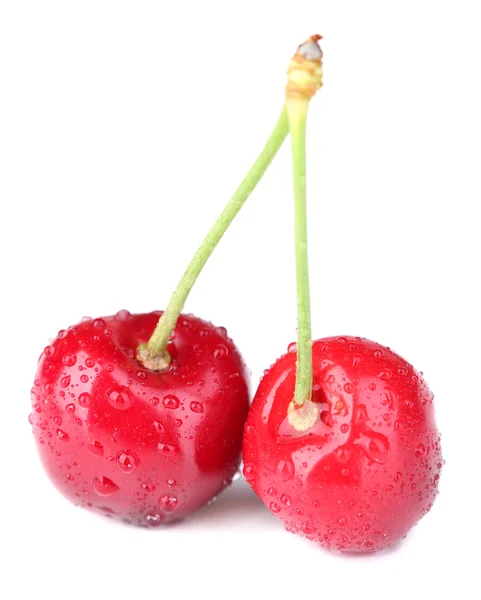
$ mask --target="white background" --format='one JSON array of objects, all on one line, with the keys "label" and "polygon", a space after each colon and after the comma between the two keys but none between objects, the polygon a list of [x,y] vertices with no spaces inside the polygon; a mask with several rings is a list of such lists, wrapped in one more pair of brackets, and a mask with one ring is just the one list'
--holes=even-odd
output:
[{"label": "white background", "polygon": [[[480,15],[477,1],[261,1],[40,1],[4,0],[0,5],[0,134],[1,270],[1,492],[2,598],[96,599],[165,598],[436,598],[441,592],[464,599],[479,598],[480,487],[479,436],[481,381],[479,265],[480,141]],[[314,335],[357,334],[390,346],[423,371],[435,394],[446,463],[435,508],[396,550],[358,559],[334,555],[288,533],[240,479],[212,505],[176,527],[155,532],[119,525],[70,506],[51,486],[39,465],[27,420],[30,389],[38,355],[51,335],[85,316],[108,315],[124,307],[133,312],[164,308],[183,268],[264,143],[282,106],[286,66],[298,43],[315,31],[324,34],[324,87],[311,104],[308,139],[309,230]],[[253,391],[262,373],[296,336],[290,159],[286,145],[205,269],[187,304],[187,310],[227,327],[252,369]]]}]

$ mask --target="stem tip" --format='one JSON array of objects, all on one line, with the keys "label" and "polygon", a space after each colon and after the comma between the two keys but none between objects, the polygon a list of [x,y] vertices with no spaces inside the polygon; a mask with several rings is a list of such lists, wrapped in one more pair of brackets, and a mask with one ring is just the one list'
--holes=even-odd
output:
[{"label": "stem tip", "polygon": [[300,98],[307,101],[313,96],[322,85],[322,61],[323,53],[318,43],[322,36],[316,34],[311,36],[297,48],[296,52],[290,61],[287,73],[288,77],[286,88],[286,98]]}]

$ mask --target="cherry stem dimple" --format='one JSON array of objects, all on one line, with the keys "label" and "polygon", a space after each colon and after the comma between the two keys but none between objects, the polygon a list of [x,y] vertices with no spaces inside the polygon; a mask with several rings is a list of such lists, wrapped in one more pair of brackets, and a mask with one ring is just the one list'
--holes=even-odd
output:
[{"label": "cherry stem dimple", "polygon": [[240,185],[205,238],[185,271],[155,329],[147,344],[140,344],[137,351],[137,358],[148,368],[154,370],[164,370],[170,363],[170,357],[167,350],[167,344],[188,296],[201,271],[220,240],[266,171],[288,134],[288,124],[286,107],[284,106],[277,122],[264,148]]},{"label": "cherry stem dimple", "polygon": [[306,180],[306,125],[308,109],[310,99],[322,85],[322,52],[316,41],[321,37],[316,35],[311,37],[299,47],[289,66],[286,90],[286,107],[290,131],[293,173],[294,210],[295,254],[297,293],[297,303],[298,319],[296,377],[294,401],[299,407],[311,400],[313,371],[312,366],[312,345],[307,233]]}]

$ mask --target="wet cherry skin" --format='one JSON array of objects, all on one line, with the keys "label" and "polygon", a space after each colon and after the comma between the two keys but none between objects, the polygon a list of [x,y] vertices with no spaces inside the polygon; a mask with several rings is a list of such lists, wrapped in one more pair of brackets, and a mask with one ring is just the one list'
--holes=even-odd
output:
[{"label": "wet cherry skin", "polygon": [[422,377],[410,364],[387,348],[365,339],[344,336],[321,339],[313,343],[313,385],[312,404],[303,409],[309,418],[296,420],[293,410],[296,358],[295,346],[268,370],[262,380],[249,412],[244,431],[243,452],[245,477],[268,508],[285,523],[286,529],[315,541],[331,549],[350,552],[372,552],[390,545],[403,538],[414,524],[429,511],[436,496],[442,461],[440,438],[434,420],[433,397]]},{"label": "wet cherry skin", "polygon": [[72,502],[96,512],[139,525],[154,526],[184,517],[204,505],[230,483],[239,465],[243,426],[248,411],[249,395],[246,369],[240,354],[224,330],[193,316],[180,315],[168,347],[173,360],[168,370],[161,372],[148,371],[135,358],[137,345],[148,340],[160,316],[160,312],[133,315],[121,310],[117,315],[94,320],[88,319],[60,333],[41,355],[32,392],[33,410],[29,418],[42,462],[52,482]]}]

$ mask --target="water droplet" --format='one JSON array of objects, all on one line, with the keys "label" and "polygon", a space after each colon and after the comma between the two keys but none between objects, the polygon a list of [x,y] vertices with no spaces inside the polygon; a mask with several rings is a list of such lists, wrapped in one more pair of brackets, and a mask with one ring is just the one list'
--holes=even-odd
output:
[{"label": "water droplet", "polygon": [[90,368],[94,367],[95,363],[95,361],[91,358],[86,358],[85,363],[86,366]]},{"label": "water droplet", "polygon": [[159,443],[158,446],[158,450],[163,454],[167,456],[169,456],[173,455],[177,452],[177,448],[174,445],[165,443]]},{"label": "water droplet", "polygon": [[44,348],[44,354],[47,356],[51,356],[54,354],[55,348],[52,346],[48,346]]},{"label": "water droplet", "polygon": [[107,497],[115,493],[119,488],[112,480],[104,476],[100,476],[95,478],[93,484],[93,489],[99,496],[103,497]]},{"label": "water droplet", "polygon": [[171,478],[170,478],[166,480],[166,484],[171,487],[175,486],[177,485],[177,481],[175,479]]},{"label": "water droplet", "polygon": [[60,426],[62,424],[62,420],[60,416],[55,416],[53,420],[55,424],[55,425]]},{"label": "water droplet", "polygon": [[83,383],[88,383],[89,379],[90,378],[86,375],[85,374],[81,375],[80,380]]},{"label": "water droplet", "polygon": [[66,406],[66,412],[70,413],[68,414],[72,414],[74,413],[76,409],[75,404],[71,403],[67,405]]},{"label": "water droplet", "polygon": [[396,482],[399,482],[402,478],[402,473],[400,472],[396,472],[395,476],[394,478]]},{"label": "water droplet", "polygon": [[67,366],[71,366],[75,365],[77,358],[76,354],[67,354],[63,356],[62,359],[63,364]]},{"label": "water droplet", "polygon": [[52,383],[45,383],[44,386],[44,390],[46,394],[52,394],[54,389],[54,387]]},{"label": "water droplet", "polygon": [[352,384],[350,383],[345,383],[343,387],[344,391],[348,394],[352,394],[353,390],[354,389]]},{"label": "water droplet", "polygon": [[141,485],[141,488],[148,493],[155,491],[156,487],[155,484],[152,484],[147,482],[143,482]]},{"label": "water droplet", "polygon": [[274,513],[278,513],[281,511],[281,507],[276,503],[275,502],[271,502],[270,505],[270,510]]},{"label": "water droplet", "polygon": [[383,380],[390,380],[392,377],[392,372],[390,369],[386,369],[377,374],[378,378],[379,378]]},{"label": "water droplet", "polygon": [[399,367],[398,369],[398,373],[403,376],[407,375],[408,371],[408,368],[404,367]]},{"label": "water droplet", "polygon": [[57,336],[59,339],[63,339],[68,335],[68,331],[66,330],[60,330],[57,335]]},{"label": "water droplet", "polygon": [[342,424],[340,428],[341,432],[345,434],[346,433],[349,431],[349,425],[345,423],[343,424]]},{"label": "water droplet", "polygon": [[137,456],[129,450],[125,450],[118,453],[116,459],[119,470],[126,474],[130,474],[133,470],[134,471],[139,461]]},{"label": "water droplet", "polygon": [[66,376],[60,379],[60,386],[63,388],[67,388],[70,384],[71,378],[70,376]]},{"label": "water droplet", "polygon": [[88,445],[88,449],[90,453],[95,455],[98,456],[103,456],[104,452],[104,450],[103,446],[100,442],[96,441],[94,441]]},{"label": "water droplet", "polygon": [[228,349],[225,345],[221,344],[220,344],[215,347],[213,355],[215,359],[221,360],[227,357],[229,353]]},{"label": "water droplet", "polygon": [[190,405],[190,408],[193,412],[198,413],[203,413],[204,411],[204,407],[202,403],[196,401],[192,401]]},{"label": "water droplet", "polygon": [[416,483],[412,483],[410,487],[411,487],[412,491],[413,490],[417,489],[417,485]]},{"label": "water droplet", "polygon": [[158,503],[160,508],[165,512],[169,513],[175,511],[178,505],[178,499],[175,495],[171,494],[165,494],[160,497]]},{"label": "water droplet", "polygon": [[344,517],[340,517],[338,520],[338,524],[341,526],[345,526],[347,523],[347,519]]},{"label": "water droplet", "polygon": [[108,394],[108,398],[110,405],[119,410],[126,410],[132,406],[134,402],[134,399],[131,392],[126,386],[120,386],[112,390]]},{"label": "water droplet", "polygon": [[210,329],[204,328],[199,331],[199,336],[202,337],[207,337],[211,335]]},{"label": "water droplet", "polygon": [[85,392],[80,394],[78,398],[78,402],[80,406],[85,408],[90,406],[91,402],[91,397],[89,393]]},{"label": "water droplet", "polygon": [[297,352],[297,343],[295,342],[291,342],[288,346],[287,348],[288,352],[293,353]]},{"label": "water droplet", "polygon": [[125,309],[121,309],[123,310],[119,310],[116,314],[117,319],[120,321],[124,321],[129,319],[130,316],[131,318],[131,313],[127,310]]},{"label": "water droplet", "polygon": [[366,406],[362,404],[360,404],[357,409],[356,412],[355,417],[356,421],[363,423],[369,419]]},{"label": "water droplet", "polygon": [[148,527],[157,527],[161,525],[163,525],[162,524],[164,520],[164,516],[160,514],[156,513],[150,513],[146,515],[145,520]]},{"label": "water droplet", "polygon": [[286,460],[280,460],[277,466],[276,470],[279,475],[283,481],[287,481],[293,477],[295,470],[294,465],[291,459],[287,458]]},{"label": "water droplet", "polygon": [[353,355],[352,360],[352,367],[354,368],[358,367],[361,362],[362,359],[361,355],[356,353],[356,354]]},{"label": "water droplet", "polygon": [[178,408],[180,403],[179,399],[174,395],[168,395],[164,397],[163,402],[163,406],[168,409],[173,409],[173,410]]},{"label": "water droplet", "polygon": [[154,428],[157,433],[163,433],[165,432],[165,428],[163,424],[157,421],[154,421],[153,424]]},{"label": "water droplet", "polygon": [[69,435],[64,431],[60,429],[57,429],[57,433],[56,431],[57,437],[60,441],[65,442],[69,440]]},{"label": "water droplet", "polygon": [[315,533],[316,529],[310,522],[303,522],[301,525],[301,529],[305,535],[312,535]]},{"label": "water droplet", "polygon": [[94,327],[99,329],[104,327],[105,326],[105,322],[103,319],[99,318],[100,319],[96,319],[93,321],[93,325]]},{"label": "water droplet", "polygon": [[28,421],[32,426],[34,423],[34,418],[33,413],[30,413],[28,416]]},{"label": "water droplet", "polygon": [[368,430],[361,433],[358,439],[354,443],[359,443],[369,459],[377,463],[381,464],[387,461],[390,455],[390,446],[388,438],[382,434]]},{"label": "water droplet", "polygon": [[286,494],[282,494],[280,498],[280,501],[285,505],[290,507],[291,501],[290,497]]},{"label": "water droplet", "polygon": [[141,370],[140,370],[138,371],[137,371],[136,375],[139,379],[144,380],[147,378],[147,373],[145,371]]},{"label": "water droplet", "polygon": [[327,426],[329,427],[333,427],[334,423],[333,417],[331,415],[328,410],[325,410],[321,412],[320,417],[321,421]]},{"label": "water droplet", "polygon": [[426,453],[426,448],[423,444],[419,444],[416,449],[415,452],[415,456],[418,458],[422,458]]},{"label": "water droplet", "polygon": [[253,480],[256,474],[256,470],[255,466],[251,463],[247,463],[244,465],[243,472],[244,476],[247,481]]},{"label": "water droplet", "polygon": [[350,459],[352,452],[350,449],[345,446],[340,446],[335,452],[335,456],[337,460],[341,463],[345,463],[346,462]]},{"label": "water droplet", "polygon": [[289,532],[294,534],[298,532],[298,529],[295,523],[296,522],[291,521],[291,522],[285,524],[285,530]]},{"label": "water droplet", "polygon": [[174,425],[177,427],[181,427],[183,423],[184,422],[180,419],[175,419],[174,421]]},{"label": "water droplet", "polygon": [[383,356],[383,352],[380,350],[378,349],[374,351],[373,354],[375,358],[379,358]]},{"label": "water droplet", "polygon": [[277,489],[273,487],[269,487],[267,491],[267,494],[274,497],[277,495]]}]

